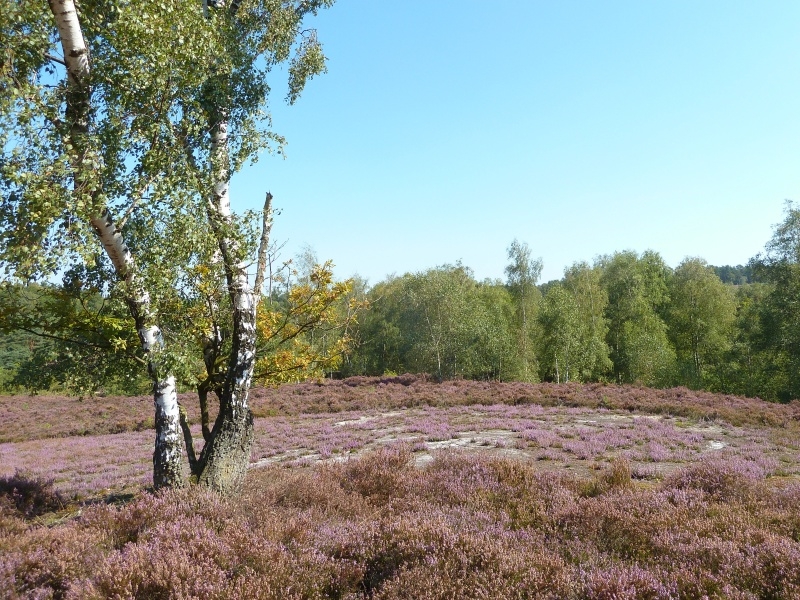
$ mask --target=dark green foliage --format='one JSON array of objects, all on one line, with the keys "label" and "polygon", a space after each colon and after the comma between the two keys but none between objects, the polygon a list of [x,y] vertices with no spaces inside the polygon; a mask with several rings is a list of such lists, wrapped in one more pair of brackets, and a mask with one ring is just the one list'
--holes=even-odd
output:
[{"label": "dark green foliage", "polygon": [[713,390],[724,389],[725,383],[723,370],[725,356],[732,346],[736,313],[736,305],[732,286],[725,285],[702,259],[691,258],[685,260],[677,267],[670,280],[670,303],[667,312],[670,339],[676,351],[679,380],[689,386]]},{"label": "dark green foliage", "polygon": [[661,256],[649,250],[640,256],[633,252],[627,251],[599,259],[599,265],[602,269],[602,283],[608,295],[608,307],[605,314],[609,324],[607,339],[613,364],[613,376],[619,383],[639,383],[658,386],[671,383],[675,365],[675,352],[667,337],[667,327],[663,318],[669,303],[668,283],[671,273]]},{"label": "dark green foliage", "polygon": [[752,264],[747,265],[738,265],[734,266],[728,265],[711,267],[715,273],[723,283],[736,285],[739,286],[754,283],[756,280]]},{"label": "dark green foliage", "polygon": [[777,395],[784,400],[800,397],[800,304],[800,210],[793,203],[787,203],[785,220],[777,226],[764,254],[757,257],[752,261],[756,275],[770,284],[769,290],[760,306],[760,331],[756,332],[755,346],[769,355],[773,364],[780,368],[781,384]]},{"label": "dark green foliage", "polygon": [[660,387],[683,386],[781,401],[800,397],[800,250],[800,212],[789,203],[785,221],[777,227],[764,255],[755,258],[746,266],[713,267],[700,258],[687,258],[673,271],[654,250],[638,254],[629,250],[598,258],[593,265],[578,262],[565,270],[564,279],[537,286],[541,265],[526,244],[515,241],[508,250],[507,282],[475,282],[469,269],[460,264],[387,279],[368,291],[371,307],[362,318],[356,334],[362,345],[346,362],[343,375],[425,372],[439,378],[466,378],[526,381],[612,381]]},{"label": "dark green foliage", "polygon": [[771,292],[772,286],[768,284],[757,283],[740,287],[736,290],[736,323],[731,350],[721,363],[719,371],[723,378],[723,388],[730,392],[750,397],[759,397],[772,400],[779,398],[782,390],[787,389],[787,376],[785,360],[782,354],[775,349],[774,338],[769,337],[765,321],[766,301]]},{"label": "dark green foliage", "polygon": [[362,344],[350,361],[350,369],[362,369],[361,373],[372,374],[407,372],[427,372],[441,379],[462,377],[484,379],[506,378],[512,366],[513,355],[510,318],[512,311],[508,294],[502,287],[491,283],[477,283],[470,270],[461,264],[443,266],[423,272],[390,279],[375,286],[369,293],[371,308],[362,319],[359,334]]},{"label": "dark green foliage", "polygon": [[[368,290],[362,282],[357,295],[371,303],[349,335],[360,341],[357,349],[345,358],[337,376],[377,375],[407,372],[427,373],[439,379],[463,378],[520,381],[540,378],[549,381],[615,381],[660,386],[676,385],[775,400],[800,397],[800,285],[800,213],[790,204],[765,252],[745,267],[712,267],[700,259],[686,259],[673,271],[656,252],[622,252],[597,259],[594,265],[579,262],[565,270],[564,279],[537,286],[540,262],[531,260],[529,248],[517,243],[507,282],[475,280],[470,269],[458,263],[384,280]],[[143,377],[130,377],[140,372],[137,336],[125,319],[125,308],[112,293],[101,292],[106,275],[87,269],[67,272],[61,286],[5,283],[0,288],[0,391],[67,389],[81,392],[142,393],[147,385]],[[165,311],[167,333],[190,326],[193,298],[188,298]]]},{"label": "dark green foliage", "polygon": [[605,314],[608,307],[608,294],[601,284],[602,271],[599,267],[591,268],[587,263],[578,263],[567,269],[563,283],[557,282],[547,287],[542,307],[538,315],[539,335],[538,339],[541,375],[544,379],[558,382],[579,381],[595,381],[604,377],[610,370],[609,348],[606,342],[608,323]]}]

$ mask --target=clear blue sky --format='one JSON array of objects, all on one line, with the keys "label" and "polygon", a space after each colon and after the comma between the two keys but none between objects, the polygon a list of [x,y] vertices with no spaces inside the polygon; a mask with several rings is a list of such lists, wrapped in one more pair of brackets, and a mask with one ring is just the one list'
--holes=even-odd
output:
[{"label": "clear blue sky", "polygon": [[288,108],[281,100],[286,90],[276,74],[272,110],[275,130],[288,138],[287,158],[266,156],[233,179],[233,204],[238,208],[258,208],[267,189],[283,212],[275,221],[273,239],[287,241],[283,256],[288,258],[308,243],[322,259],[333,259],[339,278],[359,273],[374,284],[389,274],[420,270],[461,259],[480,278],[502,278],[508,244],[515,238],[526,242],[544,262],[543,281],[562,277],[564,266],[618,250],[656,250],[674,267],[686,256],[701,256],[713,264],[741,264],[761,250],[783,213],[784,199],[800,200],[800,1],[683,1],[341,0],[313,21],[329,59],[327,74],[311,82],[297,105]]}]

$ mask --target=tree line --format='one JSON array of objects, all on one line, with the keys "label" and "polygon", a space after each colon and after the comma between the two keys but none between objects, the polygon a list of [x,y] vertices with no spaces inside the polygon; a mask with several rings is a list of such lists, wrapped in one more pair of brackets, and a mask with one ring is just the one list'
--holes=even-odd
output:
[{"label": "tree line", "polygon": [[[388,278],[370,287],[362,279],[335,280],[331,262],[321,264],[310,248],[295,259],[275,265],[256,317],[258,360],[253,371],[256,383],[268,385],[314,378],[416,372],[442,379],[463,378],[500,381],[609,382],[661,387],[680,386],[782,401],[800,397],[800,321],[795,308],[800,301],[800,209],[788,203],[786,215],[762,253],[743,266],[712,266],[693,256],[672,269],[656,251],[621,251],[569,266],[560,280],[540,283],[542,265],[525,242],[513,241],[508,248],[504,280],[476,280],[471,269],[460,262]],[[137,364],[144,360],[124,303],[92,286],[88,272],[80,283],[73,272],[59,284],[0,285],[2,347],[0,351],[0,391],[55,390],[78,392],[142,393],[150,383]],[[209,326],[202,308],[222,300],[217,289],[197,284],[194,297],[161,309],[165,333],[175,346],[195,328],[189,339],[200,338]],[[210,426],[206,396],[220,390],[212,384],[214,368],[187,351],[187,357],[170,365],[182,389],[200,393],[204,430]]]},{"label": "tree line", "polygon": [[701,258],[687,258],[672,269],[656,251],[621,251],[569,266],[560,280],[541,283],[542,260],[533,258],[529,245],[515,240],[509,247],[505,280],[477,281],[468,266],[457,263],[386,279],[362,292],[370,307],[360,318],[356,332],[358,345],[341,365],[341,375],[425,372],[441,379],[456,378],[532,381],[634,383],[654,387],[679,386],[779,400],[800,397],[800,321],[797,308],[800,297],[800,210],[788,203],[785,217],[762,253],[743,266],[711,266]]}]

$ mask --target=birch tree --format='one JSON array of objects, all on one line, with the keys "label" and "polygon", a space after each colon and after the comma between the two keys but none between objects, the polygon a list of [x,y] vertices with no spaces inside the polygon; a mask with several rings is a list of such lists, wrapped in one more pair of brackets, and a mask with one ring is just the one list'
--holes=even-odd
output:
[{"label": "birch tree", "polygon": [[758,317],[760,331],[755,336],[760,339],[759,347],[769,356],[765,375],[766,384],[776,390],[776,394],[782,401],[800,397],[800,312],[797,308],[800,304],[800,208],[796,203],[786,201],[784,220],[774,226],[773,235],[766,245],[764,252],[755,257],[751,263],[759,279],[769,284]]},{"label": "birch tree", "polygon": [[[8,278],[24,281],[43,280],[82,265],[104,274],[102,293],[125,303],[138,334],[141,358],[153,383],[156,431],[154,486],[175,487],[184,483],[182,444],[185,440],[194,479],[223,492],[235,492],[245,474],[252,440],[252,421],[247,400],[255,357],[255,320],[259,294],[248,280],[248,267],[256,257],[254,215],[242,219],[232,212],[229,191],[230,175],[268,148],[280,152],[283,140],[269,129],[267,76],[277,64],[288,63],[288,101],[295,102],[308,79],[324,70],[324,56],[313,32],[303,33],[304,18],[332,4],[332,0],[255,0],[200,3],[171,0],[133,5],[123,0],[24,2],[0,0],[3,17],[0,29],[0,134],[2,142],[0,173],[0,261]],[[195,457],[177,399],[177,381],[197,368],[196,330],[204,330],[205,378],[218,382],[219,412],[200,457]],[[204,307],[186,332],[179,326],[187,301]],[[269,239],[270,196],[265,206],[261,240]],[[206,291],[191,286],[199,281]]]},{"label": "birch tree", "polygon": [[671,382],[675,361],[675,354],[667,336],[667,327],[661,315],[669,300],[667,284],[670,272],[660,255],[648,250],[640,256],[630,250],[601,258],[598,265],[602,270],[602,284],[608,296],[608,303],[605,312],[609,327],[607,337],[614,377],[620,383],[640,383],[644,385],[663,385]]},{"label": "birch tree", "polygon": [[608,326],[604,313],[608,304],[608,296],[601,283],[602,274],[599,267],[590,267],[586,262],[575,263],[566,269],[563,281],[564,286],[573,296],[577,305],[581,326],[581,341],[579,350],[580,354],[581,372],[574,377],[583,381],[596,381],[602,379],[611,371],[612,365],[609,355],[610,350],[606,342]]},{"label": "birch tree", "polygon": [[515,239],[507,249],[507,256],[510,262],[505,268],[508,288],[514,300],[516,312],[517,345],[521,372],[519,377],[524,381],[536,381],[538,367],[534,347],[533,340],[537,306],[541,298],[541,294],[536,286],[541,274],[543,266],[541,259],[533,259],[531,251],[527,243],[520,242]]},{"label": "birch tree", "polygon": [[541,334],[542,346],[540,353],[544,375],[558,383],[580,380],[581,366],[581,327],[579,310],[574,296],[559,282],[549,288],[545,295],[542,308],[537,317],[543,330]]},{"label": "birch tree", "polygon": [[736,304],[732,287],[725,285],[704,260],[697,258],[687,258],[676,268],[670,281],[669,332],[675,348],[682,379],[691,386],[709,389],[719,388],[712,372],[720,370],[725,356],[732,346],[736,316]]}]

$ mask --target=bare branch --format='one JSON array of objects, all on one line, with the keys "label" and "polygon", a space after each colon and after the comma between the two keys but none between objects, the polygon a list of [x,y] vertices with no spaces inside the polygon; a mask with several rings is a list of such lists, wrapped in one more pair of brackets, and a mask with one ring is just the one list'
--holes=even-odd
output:
[{"label": "bare branch", "polygon": [[124,227],[128,219],[136,208],[141,200],[141,196],[137,195],[117,225],[117,229],[122,230]]},{"label": "bare branch", "polygon": [[184,438],[190,470],[193,475],[197,475],[198,473],[196,453],[194,448],[193,439],[189,425],[187,412],[184,406],[179,404],[180,425]]},{"label": "bare branch", "polygon": [[264,209],[262,219],[262,233],[258,253],[257,271],[254,288],[256,305],[259,303],[261,296],[268,256],[270,234],[273,220],[272,217],[272,194],[267,192],[265,200]]},{"label": "bare branch", "polygon": [[[155,178],[152,176],[145,178],[141,185],[137,188],[133,194],[134,199],[117,225],[117,229],[121,231],[124,227],[127,221],[144,197],[145,192],[151,185]],[[156,140],[152,139],[151,146],[155,146]]]},{"label": "bare branch", "polygon": [[66,67],[66,62],[62,59],[49,53],[45,53],[45,58],[46,58],[51,61],[54,62],[58,63]]}]

